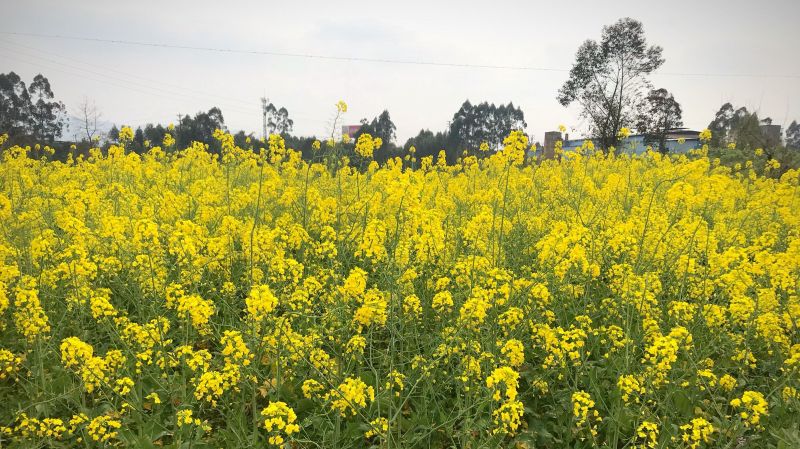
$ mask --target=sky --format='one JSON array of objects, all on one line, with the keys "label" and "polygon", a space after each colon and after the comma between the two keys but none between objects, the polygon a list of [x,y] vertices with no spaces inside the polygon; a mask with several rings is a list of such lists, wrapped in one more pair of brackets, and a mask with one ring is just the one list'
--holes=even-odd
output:
[{"label": "sky", "polygon": [[[228,130],[261,133],[260,96],[288,109],[297,135],[330,135],[338,99],[350,105],[343,124],[355,124],[388,109],[397,128],[399,144],[423,129],[444,130],[463,101],[505,103],[512,102],[523,109],[532,140],[543,140],[543,133],[564,124],[575,137],[587,129],[577,107],[564,108],[555,99],[558,90],[567,78],[578,46],[587,39],[599,40],[602,28],[625,16],[642,21],[649,44],[661,45],[666,62],[651,78],[654,87],[670,90],[682,106],[685,126],[698,130],[707,126],[723,102],[744,106],[785,126],[800,118],[799,0],[673,1],[668,2],[583,0],[567,1],[342,1],[136,1],[0,0],[0,72],[16,71],[28,83],[38,72],[49,78],[54,94],[75,115],[84,99],[96,104],[104,122],[137,126],[150,122],[174,123],[178,115],[221,107]],[[41,34],[224,49],[434,63],[547,68],[549,70],[521,70],[359,61],[196,50],[9,34],[3,32]]]}]

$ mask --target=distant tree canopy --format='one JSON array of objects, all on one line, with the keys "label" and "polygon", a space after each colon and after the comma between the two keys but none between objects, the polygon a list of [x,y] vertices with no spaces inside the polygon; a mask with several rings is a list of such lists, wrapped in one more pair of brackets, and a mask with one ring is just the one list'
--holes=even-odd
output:
[{"label": "distant tree canopy", "polygon": [[213,134],[216,129],[221,129],[225,130],[224,118],[221,110],[217,107],[213,107],[206,112],[197,112],[194,117],[187,115],[183,116],[180,121],[175,127],[176,133],[176,142],[179,148],[187,147],[194,141],[202,142],[208,144],[210,148],[217,148],[217,141],[213,138]]},{"label": "distant tree canopy", "polygon": [[724,103],[717,112],[713,121],[709,123],[708,128],[712,133],[711,145],[717,147],[724,146],[732,136],[733,132],[745,119],[749,114],[746,107],[735,109],[731,103]]},{"label": "distant tree canopy", "polygon": [[361,127],[353,138],[356,139],[362,134],[367,133],[374,137],[379,137],[382,139],[384,146],[392,146],[396,136],[396,127],[390,117],[388,110],[384,110],[379,116],[373,118],[371,122],[365,118],[361,120]]},{"label": "distant tree canopy", "polygon": [[234,139],[234,144],[242,148],[247,148],[251,144],[255,146],[258,139],[253,132],[247,133],[241,130],[233,135]]},{"label": "distant tree canopy", "polygon": [[786,131],[786,146],[791,149],[800,150],[800,124],[796,121],[792,121]]},{"label": "distant tree canopy", "polygon": [[[145,142],[149,141],[151,145],[161,145],[166,134],[171,133],[178,149],[190,146],[195,141],[208,144],[210,150],[215,152],[219,151],[219,143],[214,139],[213,134],[216,129],[225,129],[224,118],[221,110],[214,106],[206,112],[198,112],[193,117],[187,114],[181,117],[180,121],[174,126],[174,131],[170,132],[165,125],[148,123],[143,128],[139,127],[135,130],[132,150],[138,152],[146,151]],[[113,141],[118,140],[119,130],[115,124],[108,133],[108,138]]]},{"label": "distant tree canopy", "polygon": [[527,125],[524,119],[524,112],[512,104],[496,106],[492,103],[485,102],[475,105],[466,100],[454,115],[449,125],[449,142],[448,149],[458,152],[468,149],[475,150],[485,141],[491,149],[498,149],[504,139],[511,131],[524,129]]},{"label": "distant tree canopy", "polygon": [[478,149],[484,141],[493,151],[500,148],[504,139],[511,131],[524,129],[527,125],[525,121],[523,111],[511,103],[497,106],[492,103],[484,102],[474,105],[467,99],[455,114],[450,122],[448,129],[442,132],[434,132],[427,129],[420,130],[417,136],[407,140],[403,147],[404,151],[408,151],[411,146],[415,147],[416,157],[437,156],[441,150],[445,150],[447,160],[451,163],[460,158],[465,150],[475,154],[479,154]]},{"label": "distant tree canopy", "polygon": [[273,133],[282,134],[291,132],[294,124],[293,120],[289,118],[289,111],[284,107],[277,108],[273,103],[269,103],[266,108],[268,133],[273,134]]},{"label": "distant tree canopy", "polygon": [[4,74],[0,73],[0,131],[8,133],[11,141],[37,140],[51,142],[62,135],[62,130],[66,121],[66,109],[63,103],[54,100],[54,96],[48,79],[40,74],[36,75],[28,87],[15,72]]},{"label": "distant tree canopy", "polygon": [[604,27],[600,41],[586,40],[578,49],[575,62],[570,72],[569,78],[558,92],[557,99],[564,107],[576,102],[580,107],[582,116],[588,120],[591,134],[599,140],[602,148],[607,149],[618,144],[618,135],[621,127],[633,127],[639,114],[643,97],[652,88],[647,77],[664,63],[661,46],[647,46],[642,23],[631,18],[623,18],[612,25]]},{"label": "distant tree canopy", "polygon": [[313,143],[319,139],[312,137],[295,136],[287,133],[281,136],[285,139],[285,146],[301,152],[304,160],[311,160],[315,158],[319,161],[320,152],[326,149],[324,143],[322,146],[322,150],[318,151],[313,150]]},{"label": "distant tree canopy", "polygon": [[117,141],[119,138],[119,129],[114,123],[110,129],[107,134],[107,138],[112,141]]},{"label": "distant tree canopy", "polygon": [[716,114],[714,119],[707,127],[712,133],[712,139],[710,143],[709,156],[719,159],[722,164],[735,167],[744,165],[749,162],[757,164],[762,155],[755,150],[762,149],[764,159],[778,161],[779,169],[773,172],[773,176],[779,176],[787,170],[800,167],[800,126],[795,120],[786,128],[785,142],[781,141],[781,135],[775,127],[771,127],[773,121],[769,118],[760,119],[757,112],[751,112],[745,107],[736,108],[731,103],[725,103]]},{"label": "distant tree canopy", "polygon": [[683,126],[682,117],[682,110],[679,104],[674,98],[672,94],[665,89],[660,89],[652,90],[646,98],[637,120],[637,127],[638,131],[644,134],[646,143],[653,146],[659,151],[663,153],[667,153],[666,140],[667,134],[671,129],[678,128]]},{"label": "distant tree canopy", "polygon": [[413,145],[415,148],[415,156],[418,158],[429,156],[435,156],[442,150],[446,150],[449,144],[449,137],[447,132],[439,132],[435,133],[426,129],[424,129],[419,131],[418,136],[408,139],[403,147],[404,152],[407,152]]},{"label": "distant tree canopy", "polygon": [[167,128],[160,124],[153,124],[147,123],[143,130],[143,135],[144,139],[150,141],[154,145],[162,145],[165,135],[169,132]]},{"label": "distant tree canopy", "polygon": [[[768,152],[781,144],[779,136],[776,138],[767,134],[762,131],[761,125],[771,124],[772,120],[768,118],[761,120],[756,112],[751,112],[745,107],[736,108],[730,103],[725,103],[717,112],[713,121],[707,127],[712,133],[711,146],[720,147],[733,143],[739,148],[752,150],[761,148]],[[789,143],[787,138],[787,147]]]}]

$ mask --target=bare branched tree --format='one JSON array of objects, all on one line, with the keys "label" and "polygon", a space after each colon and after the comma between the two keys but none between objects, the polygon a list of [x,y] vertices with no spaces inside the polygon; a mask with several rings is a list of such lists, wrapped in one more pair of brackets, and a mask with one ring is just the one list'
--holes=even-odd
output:
[{"label": "bare branched tree", "polygon": [[90,100],[85,96],[79,107],[79,114],[80,130],[85,136],[87,141],[91,142],[97,136],[99,136],[98,131],[98,122],[101,118],[101,114],[96,105],[95,100]]}]

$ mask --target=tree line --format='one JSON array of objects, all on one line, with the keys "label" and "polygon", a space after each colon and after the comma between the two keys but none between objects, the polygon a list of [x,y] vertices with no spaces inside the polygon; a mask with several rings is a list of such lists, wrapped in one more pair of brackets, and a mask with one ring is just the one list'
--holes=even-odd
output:
[{"label": "tree line", "polygon": [[66,108],[63,103],[54,100],[54,94],[47,78],[40,74],[36,75],[29,86],[14,72],[0,73],[0,133],[6,133],[12,142],[25,143],[35,140],[40,141],[51,142],[60,137],[66,120]]},{"label": "tree line", "polygon": [[[565,107],[576,105],[591,137],[601,149],[619,146],[624,129],[634,129],[642,135],[646,144],[661,152],[667,152],[667,136],[670,131],[683,126],[681,106],[672,93],[663,87],[655,88],[648,77],[665,63],[661,46],[648,44],[642,23],[630,18],[624,18],[603,28],[599,40],[587,39],[578,49],[569,76],[557,93],[556,100]],[[351,137],[354,143],[364,132],[382,139],[384,146],[375,156],[379,161],[407,153],[413,145],[418,157],[436,155],[443,150],[451,163],[466,154],[481,156],[501,147],[503,138],[514,130],[524,130],[527,126],[523,111],[512,103],[496,105],[488,102],[472,103],[467,99],[453,115],[446,128],[441,130],[424,129],[401,145],[396,139],[396,127],[387,109],[370,119],[363,118],[359,130]],[[66,121],[66,107],[56,100],[48,80],[39,73],[28,86],[15,72],[0,75],[0,132],[7,132],[12,143],[46,142],[55,143],[62,135]],[[763,148],[769,157],[794,157],[800,147],[800,124],[795,120],[786,128],[785,137],[763,132],[763,125],[772,124],[771,118],[759,118],[757,113],[725,103],[708,126],[712,133],[711,147],[747,150]],[[180,149],[196,141],[207,144],[211,151],[220,151],[213,130],[226,128],[222,109],[213,107],[208,110],[180,116],[174,126],[152,123],[136,128],[132,145],[132,151],[142,152],[152,145],[160,145],[168,133]],[[264,101],[264,122],[269,133],[282,135],[289,146],[303,152],[304,157],[311,157],[315,138],[294,135],[289,110]],[[95,144],[98,112],[85,101],[78,121],[84,129],[74,133],[74,142],[87,148]],[[256,138],[254,134],[240,131],[234,135],[235,142],[242,146]],[[118,130],[115,125],[103,140],[114,141],[118,138]]]}]

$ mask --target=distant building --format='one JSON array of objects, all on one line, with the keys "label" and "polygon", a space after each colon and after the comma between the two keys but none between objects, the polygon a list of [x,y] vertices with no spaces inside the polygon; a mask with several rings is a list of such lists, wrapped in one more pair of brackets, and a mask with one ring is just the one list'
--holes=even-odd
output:
[{"label": "distant building", "polygon": [[[699,137],[700,132],[681,128],[668,131],[666,142],[666,147],[669,153],[680,154],[685,153],[692,149],[701,148],[701,143]],[[648,146],[645,142],[645,134],[632,134],[622,142],[617,150],[617,154],[635,154],[640,155],[647,151]],[[567,137],[563,142],[562,147],[565,151],[570,151],[581,147],[586,140],[593,140],[584,138],[571,140]],[[598,146],[597,141],[594,146]],[[560,133],[556,132],[560,137]]]},{"label": "distant building", "polygon": [[342,128],[342,135],[347,135],[352,138],[360,129],[362,125],[358,124],[360,125],[343,125]]},{"label": "distant building", "polygon": [[549,132],[545,132],[544,145],[541,151],[542,157],[545,159],[550,159],[554,158],[555,154],[554,149],[555,151],[556,142],[564,140],[560,131],[550,131]]}]

